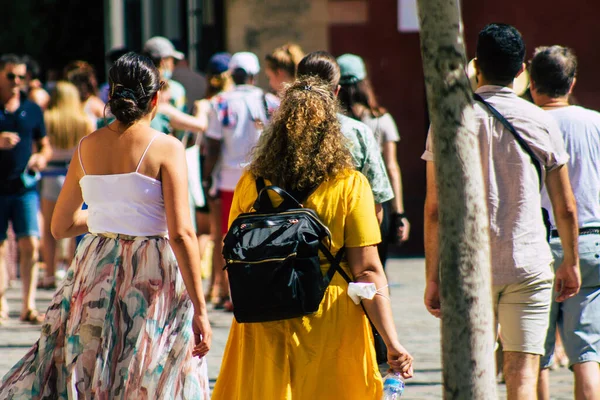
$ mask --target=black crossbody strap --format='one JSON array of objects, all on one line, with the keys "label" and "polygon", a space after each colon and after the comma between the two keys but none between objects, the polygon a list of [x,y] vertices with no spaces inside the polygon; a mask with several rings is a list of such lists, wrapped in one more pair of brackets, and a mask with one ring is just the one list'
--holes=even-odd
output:
[{"label": "black crossbody strap", "polygon": [[537,158],[531,148],[527,143],[518,133],[512,124],[496,109],[490,104],[483,99],[480,95],[475,93],[474,95],[474,99],[479,102],[486,106],[487,109],[491,112],[493,116],[497,119],[509,130],[523,150],[531,157],[534,166],[538,174],[540,189],[541,190],[543,184],[542,175],[542,171],[541,162]]},{"label": "black crossbody strap", "polygon": [[[336,271],[349,283],[350,285],[353,281],[345,271],[341,268],[340,263],[345,251],[344,246],[340,249],[334,258],[330,251],[321,243],[320,243],[319,247],[329,261],[331,265],[327,273],[326,279],[327,277],[327,283],[328,285]],[[376,329],[367,312],[361,300],[360,304],[368,320],[371,327],[375,334]]]},{"label": "black crossbody strap", "polygon": [[327,272],[324,278],[324,282],[325,286],[329,284],[335,273],[338,272],[349,284],[352,280],[339,265],[343,257],[345,252],[345,248],[343,247],[338,251],[335,258],[326,246],[321,242],[319,242],[319,249],[325,256],[330,263],[330,267]]}]

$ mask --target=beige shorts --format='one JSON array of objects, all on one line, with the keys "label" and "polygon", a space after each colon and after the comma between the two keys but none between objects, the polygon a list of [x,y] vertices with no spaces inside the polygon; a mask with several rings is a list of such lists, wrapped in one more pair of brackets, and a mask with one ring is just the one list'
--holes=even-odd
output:
[{"label": "beige shorts", "polygon": [[506,285],[493,285],[492,290],[495,317],[497,322],[496,329],[500,326],[500,335],[504,351],[519,352],[544,355],[545,340],[549,322],[549,312],[551,303],[553,279],[535,277],[522,282]]}]

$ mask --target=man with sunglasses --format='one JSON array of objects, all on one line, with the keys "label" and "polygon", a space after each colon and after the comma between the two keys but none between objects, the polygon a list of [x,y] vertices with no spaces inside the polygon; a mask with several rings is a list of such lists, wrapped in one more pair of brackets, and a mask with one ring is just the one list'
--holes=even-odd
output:
[{"label": "man with sunglasses", "polygon": [[[39,106],[28,100],[25,94],[20,91],[27,72],[25,60],[13,54],[0,55],[0,324],[9,317],[5,295],[7,276],[6,266],[7,236],[8,225],[11,221],[18,243],[20,269],[23,288],[23,300],[20,320],[39,324],[42,320],[35,307],[35,291],[37,283],[37,263],[40,233],[37,218],[39,200],[36,185],[40,171],[44,169],[52,153],[45,129],[42,111]],[[33,153],[34,145],[37,152]]]}]

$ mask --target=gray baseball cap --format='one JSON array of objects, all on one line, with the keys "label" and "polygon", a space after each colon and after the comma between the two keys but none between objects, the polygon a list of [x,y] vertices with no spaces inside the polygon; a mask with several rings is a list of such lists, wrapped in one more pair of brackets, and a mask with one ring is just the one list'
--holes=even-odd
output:
[{"label": "gray baseball cap", "polygon": [[178,60],[184,59],[184,54],[176,50],[172,42],[168,39],[164,37],[160,36],[155,36],[146,41],[142,50],[154,58],[165,58],[172,57]]}]

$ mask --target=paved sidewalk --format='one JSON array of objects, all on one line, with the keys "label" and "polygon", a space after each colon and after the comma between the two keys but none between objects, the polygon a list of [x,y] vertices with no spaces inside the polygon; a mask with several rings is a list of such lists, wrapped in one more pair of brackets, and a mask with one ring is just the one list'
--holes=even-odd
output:
[{"label": "paved sidewalk", "polygon": [[[415,358],[415,377],[407,382],[407,387],[402,399],[413,400],[423,400],[442,399],[439,322],[427,313],[422,302],[422,296],[424,285],[424,259],[391,259],[388,265],[388,271],[392,293],[393,310],[401,341]],[[24,324],[18,321],[20,288],[16,285],[8,291],[8,298],[11,309],[11,320],[0,328],[0,376],[4,375],[8,370],[27,350],[39,336],[39,327]],[[218,374],[232,316],[221,311],[210,311],[210,318],[214,330],[213,348],[208,356],[209,374],[213,386]],[[564,368],[551,372],[551,387],[552,399],[561,400],[573,400],[572,391],[573,378],[569,370]],[[38,306],[42,309],[47,306],[52,294],[48,291],[39,291]],[[504,385],[499,385],[499,399],[506,398]]]}]

